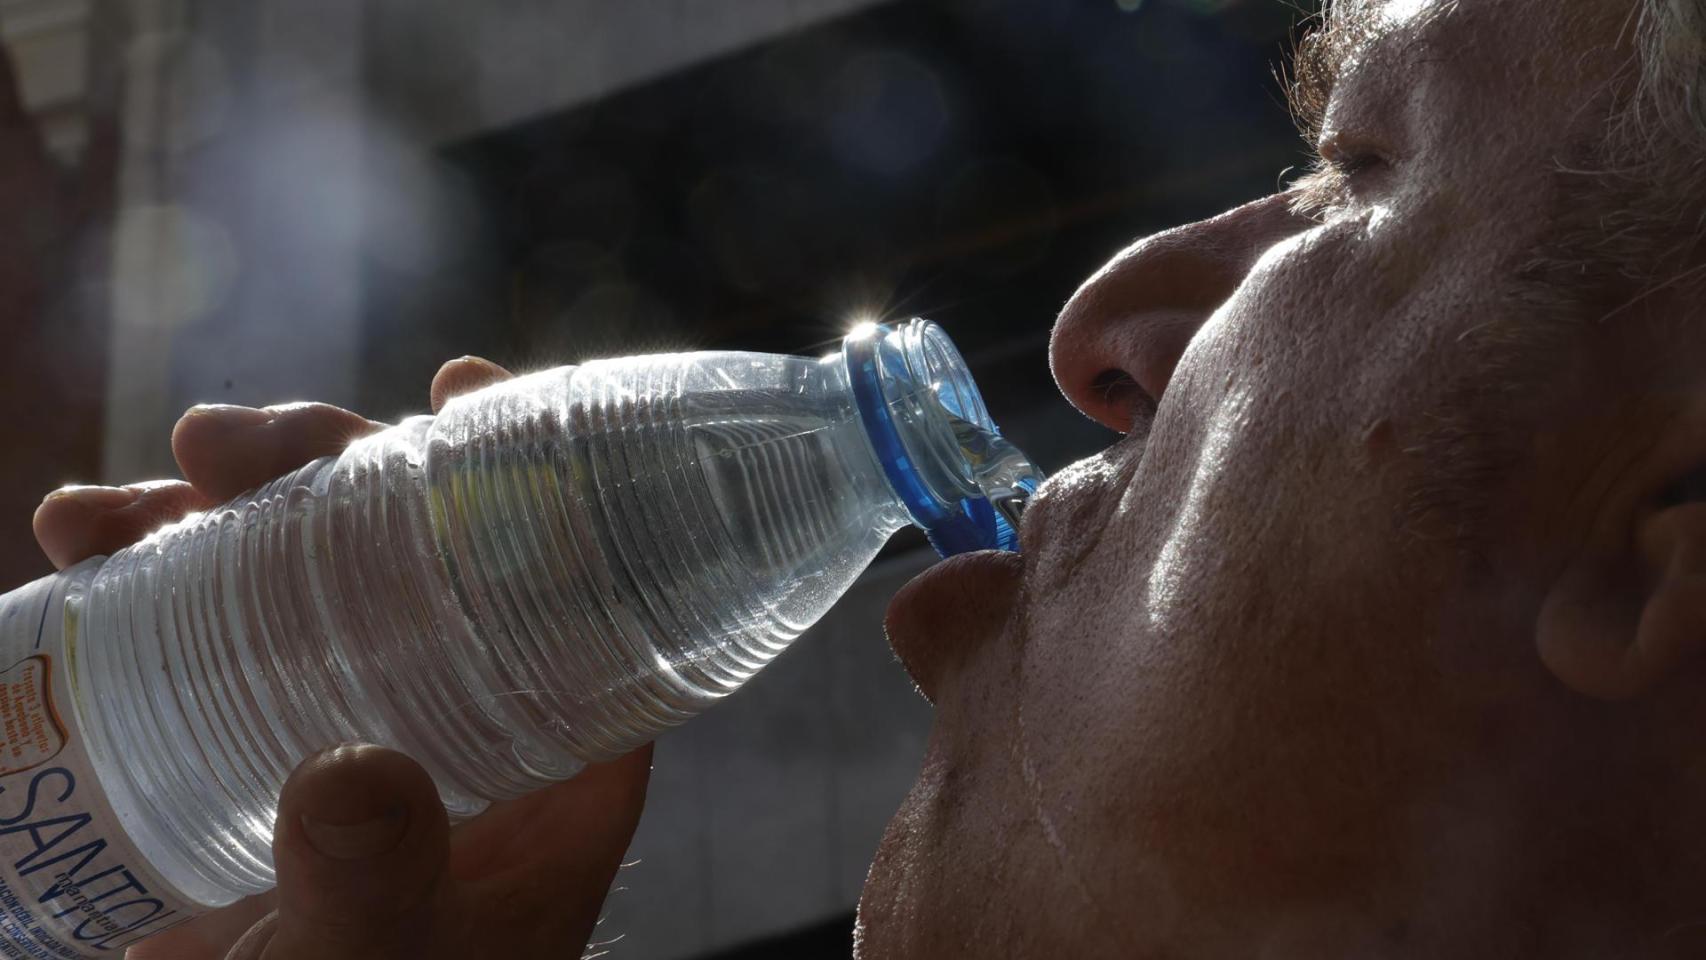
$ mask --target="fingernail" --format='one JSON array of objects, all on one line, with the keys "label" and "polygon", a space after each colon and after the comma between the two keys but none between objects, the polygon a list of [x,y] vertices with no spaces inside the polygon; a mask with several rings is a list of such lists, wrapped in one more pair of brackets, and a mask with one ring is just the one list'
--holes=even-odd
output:
[{"label": "fingernail", "polygon": [[470,367],[480,372],[490,371],[494,365],[491,361],[472,355],[465,355],[446,362],[441,367],[441,371],[455,368]]},{"label": "fingernail", "polygon": [[129,488],[94,485],[68,485],[50,492],[43,502],[54,502],[66,500],[74,501],[80,505],[95,509],[110,510],[118,509],[133,503],[140,495],[141,491]]},{"label": "fingernail", "polygon": [[386,810],[376,817],[351,823],[336,823],[314,818],[303,812],[300,817],[301,826],[310,844],[321,854],[337,860],[358,860],[376,857],[391,851],[401,842],[407,827],[407,810],[399,804]]},{"label": "fingernail", "polygon": [[272,412],[264,409],[232,404],[199,404],[187,410],[184,417],[212,418],[234,427],[258,426],[270,422],[274,416]]}]

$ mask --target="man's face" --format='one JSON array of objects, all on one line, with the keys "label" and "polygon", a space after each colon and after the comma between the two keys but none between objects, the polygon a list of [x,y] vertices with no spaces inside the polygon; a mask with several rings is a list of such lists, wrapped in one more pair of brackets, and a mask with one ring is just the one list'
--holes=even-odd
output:
[{"label": "man's face", "polygon": [[[1598,740],[1587,701],[1565,688],[1537,651],[1535,625],[1563,573],[1675,419],[1680,393],[1659,389],[1674,361],[1636,316],[1599,324],[1606,305],[1549,284],[1546,257],[1583,216],[1558,163],[1604,130],[1606,82],[1630,49],[1612,49],[1633,4],[1606,0],[1391,0],[1365,19],[1370,36],[1351,46],[1321,125],[1323,155],[1338,168],[1290,191],[1134,244],[1087,282],[1061,314],[1052,346],[1056,378],[1077,406],[1128,436],[1050,480],[1025,517],[1023,558],[983,554],[954,559],[921,576],[890,608],[889,636],[938,712],[924,771],[881,846],[861,903],[861,957],[1546,956],[1549,935],[1592,945],[1596,884],[1549,858],[1559,832],[1594,828],[1592,770],[1615,749]],[[1525,923],[1567,903],[1579,914],[1545,934]]]}]

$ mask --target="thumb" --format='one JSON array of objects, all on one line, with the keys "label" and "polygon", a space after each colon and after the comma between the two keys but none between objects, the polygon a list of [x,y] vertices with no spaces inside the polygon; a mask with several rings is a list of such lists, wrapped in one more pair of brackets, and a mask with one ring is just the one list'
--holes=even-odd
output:
[{"label": "thumb", "polygon": [[344,745],[309,758],[293,772],[282,791],[273,848],[278,878],[278,910],[271,937],[261,956],[266,960],[378,960],[425,957],[433,952],[428,946],[446,887],[449,831],[447,817],[434,784],[422,767],[401,753],[374,745]]}]

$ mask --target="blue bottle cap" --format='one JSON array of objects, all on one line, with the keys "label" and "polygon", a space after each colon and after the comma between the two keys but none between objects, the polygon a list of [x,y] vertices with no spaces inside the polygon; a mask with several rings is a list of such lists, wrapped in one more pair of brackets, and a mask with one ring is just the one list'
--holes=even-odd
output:
[{"label": "blue bottle cap", "polygon": [[898,327],[874,324],[862,326],[843,340],[843,355],[859,415],[890,484],[912,518],[943,557],[984,549],[1019,551],[1017,520],[1025,502],[1044,477],[1002,438],[961,355],[941,327],[916,318]]}]

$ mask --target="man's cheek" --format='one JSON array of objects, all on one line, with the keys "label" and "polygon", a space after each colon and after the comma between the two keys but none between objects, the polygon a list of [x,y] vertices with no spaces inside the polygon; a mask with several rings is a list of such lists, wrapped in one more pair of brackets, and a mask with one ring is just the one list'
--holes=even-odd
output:
[{"label": "man's cheek", "polygon": [[1353,384],[1358,360],[1371,345],[1404,333],[1390,326],[1391,314],[1430,278],[1429,263],[1409,254],[1409,246],[1391,214],[1372,207],[1292,235],[1266,250],[1230,297],[1218,308],[1193,347],[1207,353],[1211,343],[1217,348],[1213,356],[1187,357],[1220,376],[1275,390],[1291,389],[1298,380],[1327,380],[1341,387]]}]

